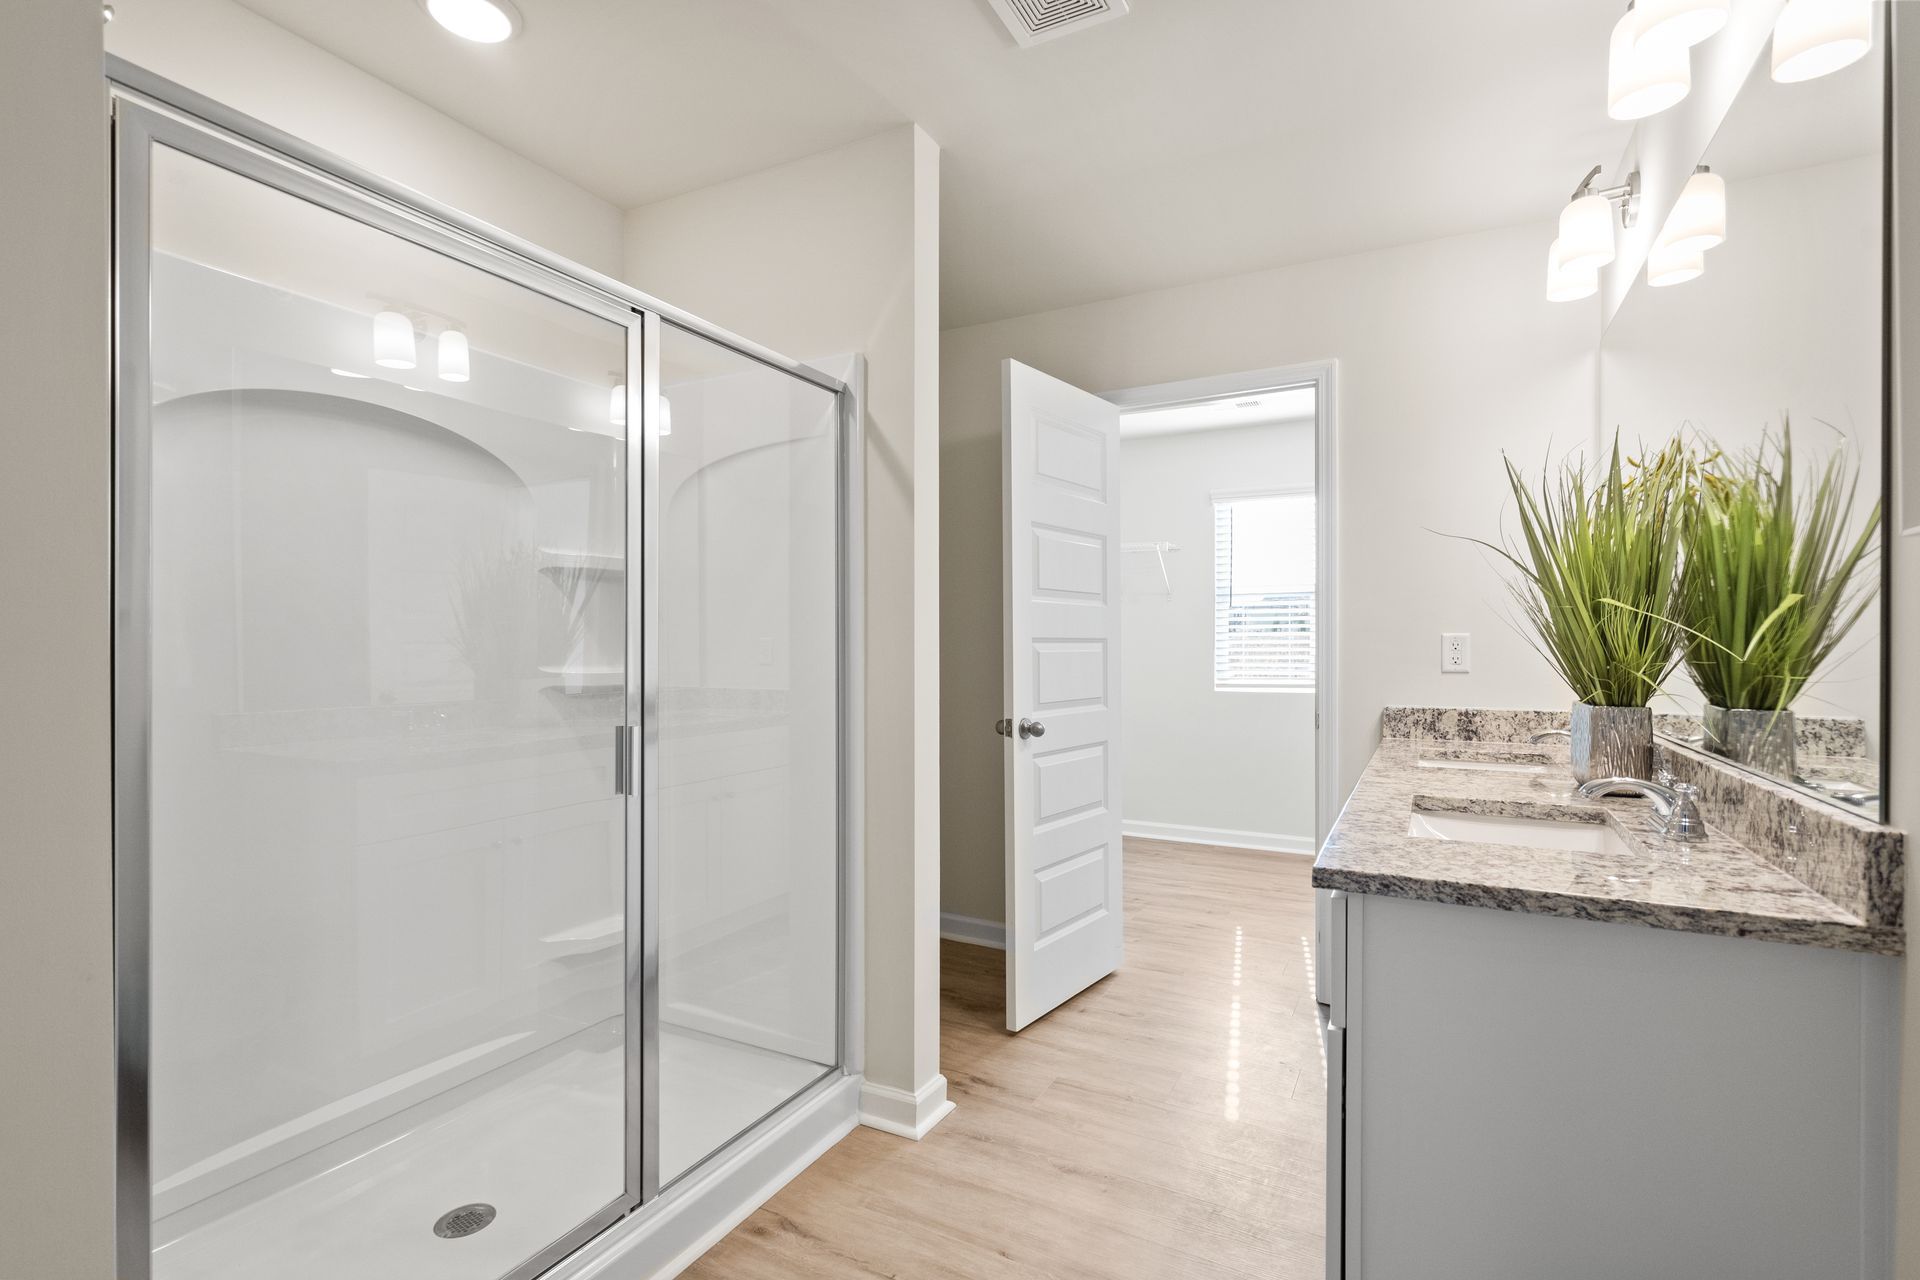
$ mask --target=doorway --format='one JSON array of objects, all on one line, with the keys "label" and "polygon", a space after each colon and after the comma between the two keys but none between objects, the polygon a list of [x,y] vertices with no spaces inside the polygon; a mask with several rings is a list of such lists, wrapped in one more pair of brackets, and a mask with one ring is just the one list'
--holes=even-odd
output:
[{"label": "doorway", "polygon": [[1313,855],[1337,811],[1334,777],[1334,642],[1333,366],[1330,362],[1138,388],[1105,396],[1120,409],[1119,478],[1122,578],[1123,832],[1126,836],[1279,853]]}]

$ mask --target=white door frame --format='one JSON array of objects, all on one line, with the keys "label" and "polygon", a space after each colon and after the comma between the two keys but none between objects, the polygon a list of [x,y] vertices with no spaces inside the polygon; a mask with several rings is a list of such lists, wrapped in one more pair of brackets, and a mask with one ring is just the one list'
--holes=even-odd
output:
[{"label": "white door frame", "polygon": [[1332,358],[1278,367],[1157,384],[1100,393],[1124,412],[1308,385],[1315,387],[1316,603],[1315,671],[1315,853],[1326,836],[1344,800],[1339,787],[1339,721],[1337,713],[1338,562],[1336,364]]}]

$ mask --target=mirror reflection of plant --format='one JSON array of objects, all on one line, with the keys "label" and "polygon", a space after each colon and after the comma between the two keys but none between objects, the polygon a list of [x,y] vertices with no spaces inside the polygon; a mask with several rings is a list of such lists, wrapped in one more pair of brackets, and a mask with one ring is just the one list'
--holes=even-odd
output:
[{"label": "mirror reflection of plant", "polygon": [[1877,574],[1863,573],[1874,561],[1881,506],[1877,500],[1857,533],[1851,526],[1859,479],[1858,467],[1837,449],[1804,485],[1796,479],[1790,425],[1784,423],[1777,441],[1769,432],[1758,448],[1731,458],[1715,451],[1699,463],[1699,483],[1685,513],[1685,548],[1678,612],[1688,673],[1711,705],[1733,709],[1782,710],[1788,708],[1863,614],[1877,589]]},{"label": "mirror reflection of plant", "polygon": [[1543,467],[1537,494],[1510,459],[1504,460],[1519,516],[1520,538],[1503,547],[1472,538],[1516,567],[1520,576],[1508,584],[1533,632],[1529,639],[1581,702],[1604,707],[1645,707],[1679,660],[1679,629],[1672,620],[1678,590],[1683,498],[1693,472],[1691,457],[1677,437],[1646,461],[1623,460],[1617,436],[1604,474],[1591,478],[1578,459],[1564,463],[1558,475]]},{"label": "mirror reflection of plant", "polygon": [[585,605],[593,586],[586,571],[572,565],[548,565],[548,575],[558,589],[558,605],[554,592],[541,584],[542,557],[530,542],[521,542],[464,555],[456,571],[452,614],[454,647],[479,682],[486,686],[530,675],[536,664],[542,626],[556,625],[567,653],[576,651],[585,628]]}]

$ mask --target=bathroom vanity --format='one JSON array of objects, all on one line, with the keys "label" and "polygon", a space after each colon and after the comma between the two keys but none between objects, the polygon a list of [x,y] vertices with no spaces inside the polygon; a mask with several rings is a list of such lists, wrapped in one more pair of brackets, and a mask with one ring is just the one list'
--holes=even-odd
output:
[{"label": "bathroom vanity", "polygon": [[1530,744],[1526,715],[1389,711],[1383,740],[1315,863],[1314,885],[1335,891],[1321,962],[1328,972],[1328,1277],[1354,1280],[1708,1276],[1788,1280],[1891,1275],[1892,1138],[1902,843],[1897,833],[1672,743],[1658,746],[1656,767],[1701,787],[1710,838],[1682,844],[1656,833],[1646,799],[1577,799],[1563,744]]}]

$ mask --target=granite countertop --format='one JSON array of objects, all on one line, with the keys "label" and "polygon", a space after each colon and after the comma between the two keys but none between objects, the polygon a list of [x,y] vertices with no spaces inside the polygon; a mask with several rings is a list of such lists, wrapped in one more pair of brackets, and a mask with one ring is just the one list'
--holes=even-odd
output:
[{"label": "granite countertop", "polygon": [[[1640,798],[1574,799],[1566,745],[1388,739],[1377,749],[1320,852],[1311,879],[1318,888],[1886,954],[1903,952],[1901,928],[1871,924],[1714,829],[1705,842],[1670,842],[1651,828],[1652,804]],[[1620,855],[1438,839],[1407,834],[1411,813],[1416,812],[1608,823],[1638,855],[1625,862]],[[1472,767],[1481,762],[1540,765],[1541,773]]]}]

